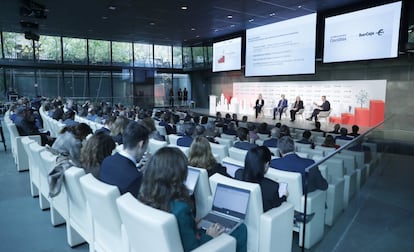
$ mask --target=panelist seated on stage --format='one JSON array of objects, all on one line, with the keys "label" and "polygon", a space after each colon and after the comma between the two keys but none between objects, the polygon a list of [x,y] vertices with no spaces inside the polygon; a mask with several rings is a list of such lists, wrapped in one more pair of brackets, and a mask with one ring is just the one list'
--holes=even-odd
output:
[{"label": "panelist seated on stage", "polygon": [[330,106],[330,102],[326,100],[326,96],[322,96],[321,99],[322,99],[322,103],[323,104],[319,105],[314,102],[314,106],[315,105],[318,107],[313,110],[311,117],[307,118],[306,120],[312,121],[312,120],[314,117],[316,122],[317,120],[317,115],[322,111],[329,111],[331,109]]},{"label": "panelist seated on stage", "polygon": [[286,99],[284,94],[282,94],[277,106],[273,110],[273,120],[275,120],[276,114],[279,113],[279,121],[281,118],[282,114],[284,111],[288,106],[288,100]]},{"label": "panelist seated on stage", "polygon": [[[311,159],[299,157],[294,151],[294,142],[292,138],[286,136],[278,139],[278,147],[282,157],[277,159],[270,160],[270,167],[272,168],[290,172],[296,172],[301,173],[302,177],[302,183],[303,193],[307,192],[309,193],[316,190],[327,190],[328,186],[327,181],[323,177],[318,167],[314,167],[309,170],[305,169],[315,163],[315,161]],[[307,174],[307,182],[305,186],[305,182],[306,172]]]},{"label": "panelist seated on stage", "polygon": [[258,115],[259,114],[262,112],[262,109],[264,105],[264,101],[262,97],[262,94],[259,94],[258,99],[256,101],[255,106],[255,110],[256,112],[255,115],[257,119]]},{"label": "panelist seated on stage", "polygon": [[290,115],[292,123],[294,121],[295,121],[296,114],[299,110],[304,109],[304,107],[303,102],[299,96],[297,96],[296,99],[295,103],[293,105],[292,109],[290,111]]},{"label": "panelist seated on stage", "polygon": [[245,150],[249,150],[253,148],[257,147],[257,145],[250,142],[249,132],[247,128],[241,127],[240,126],[237,130],[237,135],[239,139],[239,141],[235,143],[233,147]]}]

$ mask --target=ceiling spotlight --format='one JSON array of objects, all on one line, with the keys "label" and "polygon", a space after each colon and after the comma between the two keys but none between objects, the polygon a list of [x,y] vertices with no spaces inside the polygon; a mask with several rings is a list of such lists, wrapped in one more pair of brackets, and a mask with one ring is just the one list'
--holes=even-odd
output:
[{"label": "ceiling spotlight", "polygon": [[116,6],[109,6],[108,9],[111,10],[116,10]]},{"label": "ceiling spotlight", "polygon": [[150,22],[149,25],[154,26],[155,24],[155,22]]},{"label": "ceiling spotlight", "polygon": [[300,5],[298,5],[299,10],[301,8],[303,7]]},{"label": "ceiling spotlight", "polygon": [[106,20],[109,18],[106,16],[102,16],[101,19]]},{"label": "ceiling spotlight", "polygon": [[277,14],[275,13],[270,13],[269,16],[275,16]]},{"label": "ceiling spotlight", "polygon": [[191,28],[191,31],[195,31],[196,29],[195,28]]},{"label": "ceiling spotlight", "polygon": [[181,6],[181,10],[187,10],[189,8],[186,6]]},{"label": "ceiling spotlight", "polygon": [[228,15],[227,17],[228,19],[232,19],[234,17],[232,15]]},{"label": "ceiling spotlight", "polygon": [[229,26],[231,27],[235,27],[235,25],[233,24],[231,25]]},{"label": "ceiling spotlight", "polygon": [[218,32],[219,30],[220,29],[215,29],[214,32]]},{"label": "ceiling spotlight", "polygon": [[253,22],[255,20],[253,19],[249,19],[249,22]]}]

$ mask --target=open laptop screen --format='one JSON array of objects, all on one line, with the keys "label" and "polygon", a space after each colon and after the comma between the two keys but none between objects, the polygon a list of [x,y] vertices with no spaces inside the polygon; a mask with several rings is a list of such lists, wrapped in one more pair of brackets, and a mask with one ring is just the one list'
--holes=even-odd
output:
[{"label": "open laptop screen", "polygon": [[213,210],[220,212],[227,215],[231,215],[240,219],[244,219],[247,211],[248,201],[249,201],[250,191],[243,189],[230,186],[222,184],[217,184],[216,191],[214,197],[213,206]]},{"label": "open laptop screen", "polygon": [[194,191],[199,177],[200,171],[196,169],[189,166],[188,168],[188,172],[187,177],[184,183],[187,187],[189,191],[190,195],[193,194]]}]

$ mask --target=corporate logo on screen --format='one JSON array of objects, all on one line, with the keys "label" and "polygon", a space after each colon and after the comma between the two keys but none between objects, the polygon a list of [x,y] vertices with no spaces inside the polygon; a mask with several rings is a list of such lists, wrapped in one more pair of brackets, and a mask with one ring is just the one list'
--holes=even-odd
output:
[{"label": "corporate logo on screen", "polygon": [[380,29],[376,32],[374,32],[370,31],[372,32],[359,33],[359,37],[367,37],[378,36],[382,36],[384,33],[384,29]]},{"label": "corporate logo on screen", "polygon": [[340,34],[342,35],[338,35],[332,36],[330,38],[330,43],[345,42],[347,39],[347,35],[345,34]]}]

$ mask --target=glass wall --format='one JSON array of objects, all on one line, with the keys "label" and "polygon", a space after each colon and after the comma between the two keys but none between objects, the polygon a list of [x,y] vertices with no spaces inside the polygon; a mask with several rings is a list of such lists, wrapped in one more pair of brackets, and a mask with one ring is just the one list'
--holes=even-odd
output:
[{"label": "glass wall", "polygon": [[47,70],[41,69],[37,71],[37,84],[38,94],[45,97],[54,97],[61,96],[63,92],[63,82],[62,71],[60,70]]},{"label": "glass wall", "polygon": [[86,39],[74,38],[69,38],[63,37],[63,48],[64,56],[63,54],[64,63],[86,64],[87,62],[87,44]]},{"label": "glass wall", "polygon": [[2,38],[1,40],[2,36],[2,33],[0,33],[0,56],[1,60],[3,57],[2,42]]},{"label": "glass wall", "polygon": [[110,65],[111,63],[111,55],[110,50],[111,46],[109,41],[99,40],[88,40],[88,42],[89,64],[96,65],[94,64],[101,65]]},{"label": "glass wall", "polygon": [[137,67],[153,67],[153,45],[151,44],[138,43],[134,43],[134,66]]},{"label": "glass wall", "polygon": [[35,87],[36,80],[35,79],[35,71],[32,69],[6,69],[6,80],[8,84],[8,87],[12,88],[19,96],[24,96],[33,97],[37,95],[36,93],[37,91]]},{"label": "glass wall", "polygon": [[110,102],[112,99],[111,77],[111,72],[103,71],[98,71],[94,72],[90,72],[89,75],[89,86],[90,94],[91,98],[95,98],[96,101],[106,101]]},{"label": "glass wall", "polygon": [[88,75],[86,71],[65,70],[64,73],[64,91],[63,96],[66,97],[78,98],[81,97],[89,97],[88,82]]},{"label": "glass wall", "polygon": [[170,68],[172,67],[172,47],[170,46],[158,45],[154,45],[154,65],[155,67]]},{"label": "glass wall", "polygon": [[[172,106],[176,105],[174,100],[174,94],[176,94],[172,88],[173,88],[172,83],[172,74],[166,73],[155,73],[154,78],[154,106]],[[172,92],[173,96],[171,98],[170,96],[170,92]]]},{"label": "glass wall", "polygon": [[204,47],[200,46],[198,47],[192,47],[193,65],[193,67],[197,68],[201,68],[204,67]]},{"label": "glass wall", "polygon": [[182,53],[183,57],[183,68],[186,69],[192,68],[192,60],[191,47],[183,47],[183,55]]},{"label": "glass wall", "polygon": [[25,38],[24,34],[20,33],[8,32],[3,32],[4,52],[4,58],[9,59],[29,60],[33,60],[33,42],[34,41],[25,39]]},{"label": "glass wall", "polygon": [[123,69],[122,72],[113,72],[113,102],[116,103],[128,104],[132,104],[133,93],[132,82],[132,74],[131,70],[127,69]]},{"label": "glass wall", "polygon": [[0,68],[0,101],[3,102],[7,100],[7,88],[5,86],[4,77],[3,72],[4,74],[4,69],[2,68]]},{"label": "glass wall", "polygon": [[182,63],[182,47],[180,46],[173,46],[173,68],[177,69],[181,69],[183,64]]},{"label": "glass wall", "polygon": [[36,60],[43,62],[61,63],[62,59],[61,40],[61,38],[56,36],[40,36],[39,41],[35,41],[35,50]]},{"label": "glass wall", "polygon": [[117,65],[132,66],[132,45],[131,43],[123,42],[112,42],[112,61],[113,65]]}]

